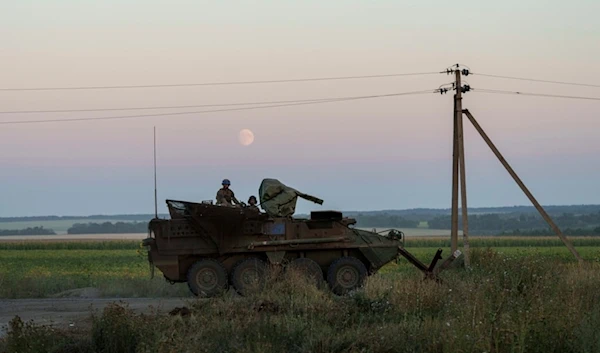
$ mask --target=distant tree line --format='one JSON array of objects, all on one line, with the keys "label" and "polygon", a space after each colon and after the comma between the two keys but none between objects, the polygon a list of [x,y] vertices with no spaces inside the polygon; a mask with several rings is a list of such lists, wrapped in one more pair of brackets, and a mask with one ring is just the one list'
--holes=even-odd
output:
[{"label": "distant tree line", "polygon": [[0,229],[0,236],[19,235],[56,235],[56,234],[53,229],[49,229],[42,227],[27,227],[29,228],[21,229]]},{"label": "distant tree line", "polygon": [[[20,222],[43,221],[70,220],[111,220],[134,221],[138,221],[145,222],[149,221],[154,218],[154,214],[122,214],[118,215],[101,215],[79,216],[38,216],[16,217],[0,217],[0,223],[5,222]],[[165,218],[169,216],[168,214],[159,214],[159,217]]]},{"label": "distant tree line", "polygon": [[419,225],[420,221],[416,220],[410,220],[398,215],[394,215],[385,213],[365,215],[365,214],[360,213],[353,216],[356,220],[358,226],[363,227],[394,227],[415,228]]},{"label": "distant tree line", "polygon": [[117,222],[115,223],[107,222],[101,223],[76,223],[66,231],[69,234],[109,234],[132,233],[142,233],[147,232],[148,224],[143,222]]},{"label": "distant tree line", "polygon": [[[469,215],[469,231],[490,231],[503,233],[516,231],[525,232],[531,230],[544,230],[549,227],[542,217],[537,214],[477,214],[473,215]],[[596,213],[576,215],[568,213],[564,213],[561,215],[556,215],[552,217],[555,222],[559,227],[575,231],[579,229],[582,233],[591,231],[600,225],[600,212]],[[451,229],[451,215],[440,216],[428,221],[429,228],[436,229]],[[462,217],[459,217],[459,229],[462,229]]]},{"label": "distant tree line", "polygon": [[[153,218],[154,214],[119,214],[115,215],[64,216],[56,216],[52,215],[46,216],[10,217],[0,217],[0,223],[4,222],[35,221],[70,220],[92,221],[96,220],[119,221],[126,221],[147,222]],[[415,208],[411,209],[366,211],[354,211],[350,210],[344,211],[345,215],[350,217],[363,216],[386,215],[393,216],[397,215],[407,219],[418,221],[429,221],[438,217],[449,216],[450,212],[449,208]],[[508,207],[495,207],[469,208],[469,213],[473,215],[486,214],[500,214],[515,217],[522,214],[531,215],[537,214],[536,209],[532,206],[510,206]],[[547,212],[553,216],[565,214],[583,215],[588,214],[595,214],[600,212],[600,205],[545,205],[544,207]],[[162,218],[168,218],[169,214],[158,214]],[[308,216],[306,215],[296,215],[299,216]]]},{"label": "distant tree line", "polygon": [[[421,221],[429,221],[437,217],[450,215],[452,209],[446,208],[441,209],[425,208],[416,208],[412,209],[392,210],[368,211],[344,211],[345,215],[353,217],[358,214],[367,215],[381,214],[398,215],[408,219],[413,219]],[[511,206],[507,207],[491,207],[469,208],[469,214],[500,214],[512,217],[518,216],[522,214],[531,215],[538,215],[537,210],[532,206]],[[551,216],[558,216],[566,213],[578,215],[587,214],[592,214],[600,212],[600,205],[545,205],[544,208]]]},{"label": "distant tree line", "polygon": [[[546,236],[544,235],[552,236],[556,233],[551,229],[542,229],[524,230],[520,230],[518,229],[513,231],[500,233],[499,235],[504,235],[527,236]],[[600,236],[600,226],[595,228],[581,228],[573,229],[569,228],[561,229],[564,234],[571,236]]]}]

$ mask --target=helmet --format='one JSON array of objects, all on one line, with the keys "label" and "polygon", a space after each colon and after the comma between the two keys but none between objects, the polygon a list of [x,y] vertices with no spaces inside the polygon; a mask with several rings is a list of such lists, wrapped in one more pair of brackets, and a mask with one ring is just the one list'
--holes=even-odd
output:
[{"label": "helmet", "polygon": [[230,185],[230,183],[229,179],[225,179],[222,181],[222,185]]}]

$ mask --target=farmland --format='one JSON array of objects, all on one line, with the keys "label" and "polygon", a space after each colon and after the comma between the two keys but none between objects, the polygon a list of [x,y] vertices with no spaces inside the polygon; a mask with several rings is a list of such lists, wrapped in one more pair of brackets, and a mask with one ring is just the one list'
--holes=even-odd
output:
[{"label": "farmland", "polygon": [[[386,266],[379,274],[370,278],[364,288],[349,296],[339,297],[312,287],[299,278],[269,283],[265,290],[242,297],[230,293],[208,300],[190,298],[185,284],[170,285],[158,278],[150,281],[147,263],[137,241],[0,242],[0,294],[3,298],[52,297],[74,288],[93,287],[103,297],[189,297],[188,314],[172,316],[163,311],[149,310],[142,317],[124,304],[109,305],[89,318],[89,324],[79,331],[55,329],[13,320],[8,334],[0,346],[8,352],[46,350],[81,352],[164,352],[187,351],[209,352],[220,351],[253,352],[415,352],[596,352],[600,347],[596,328],[600,326],[600,239],[580,237],[571,239],[587,262],[579,266],[558,239],[549,237],[523,238],[515,237],[489,238],[473,238],[472,267],[470,271],[454,268],[442,273],[443,283],[423,281],[420,273],[404,261]],[[447,256],[447,238],[408,239],[406,247],[423,261],[429,261],[438,247],[443,247]]]},{"label": "farmland", "polygon": [[[92,287],[98,289],[101,296],[139,297],[161,297],[179,295],[189,295],[186,284],[171,285],[166,283],[158,270],[154,279],[150,280],[150,272],[144,249],[140,247],[139,241],[126,240],[114,241],[40,241],[0,242],[0,298],[37,298],[50,297],[72,289]],[[556,237],[472,237],[471,247],[476,248],[494,247],[499,252],[508,256],[533,256],[541,259],[567,262],[574,261],[568,251]],[[432,258],[437,248],[442,248],[446,257],[449,253],[449,242],[447,237],[416,237],[407,239],[406,247],[419,258],[426,263]],[[600,238],[588,237],[572,237],[571,240],[585,260],[600,262]],[[391,264],[382,269],[381,273],[405,272],[409,273],[417,271],[403,259],[399,264]]]}]

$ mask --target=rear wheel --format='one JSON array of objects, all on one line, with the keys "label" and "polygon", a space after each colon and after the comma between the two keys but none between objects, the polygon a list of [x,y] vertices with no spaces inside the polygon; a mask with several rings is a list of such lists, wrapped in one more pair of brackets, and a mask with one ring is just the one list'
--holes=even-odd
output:
[{"label": "rear wheel", "polygon": [[192,265],[188,271],[187,278],[188,286],[194,295],[202,297],[212,297],[226,290],[228,284],[226,271],[222,264],[218,261],[213,259],[201,259]]},{"label": "rear wheel", "polygon": [[367,275],[367,270],[364,264],[356,258],[352,257],[343,257],[336,260],[330,265],[328,270],[327,281],[331,289],[335,294],[342,295],[346,294],[349,292],[362,286]]},{"label": "rear wheel", "polygon": [[262,289],[264,287],[266,280],[266,273],[267,267],[264,261],[257,258],[248,258],[239,262],[232,271],[231,280],[233,286],[240,295],[248,295],[250,292]]},{"label": "rear wheel", "polygon": [[307,277],[309,280],[317,286],[317,288],[322,288],[324,280],[323,276],[323,272],[321,268],[315,261],[308,258],[297,258],[290,263],[286,268],[286,271],[296,271]]}]

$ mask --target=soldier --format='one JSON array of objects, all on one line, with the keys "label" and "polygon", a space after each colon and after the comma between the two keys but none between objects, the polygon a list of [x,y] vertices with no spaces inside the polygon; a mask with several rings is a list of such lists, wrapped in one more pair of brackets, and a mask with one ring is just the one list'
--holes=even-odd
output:
[{"label": "soldier", "polygon": [[250,196],[248,200],[248,207],[251,209],[259,211],[257,204],[257,200],[255,196]]},{"label": "soldier", "polygon": [[233,206],[235,204],[240,205],[240,202],[235,198],[234,193],[229,187],[231,182],[227,179],[222,180],[222,188],[218,190],[216,197],[216,204],[219,205]]}]

